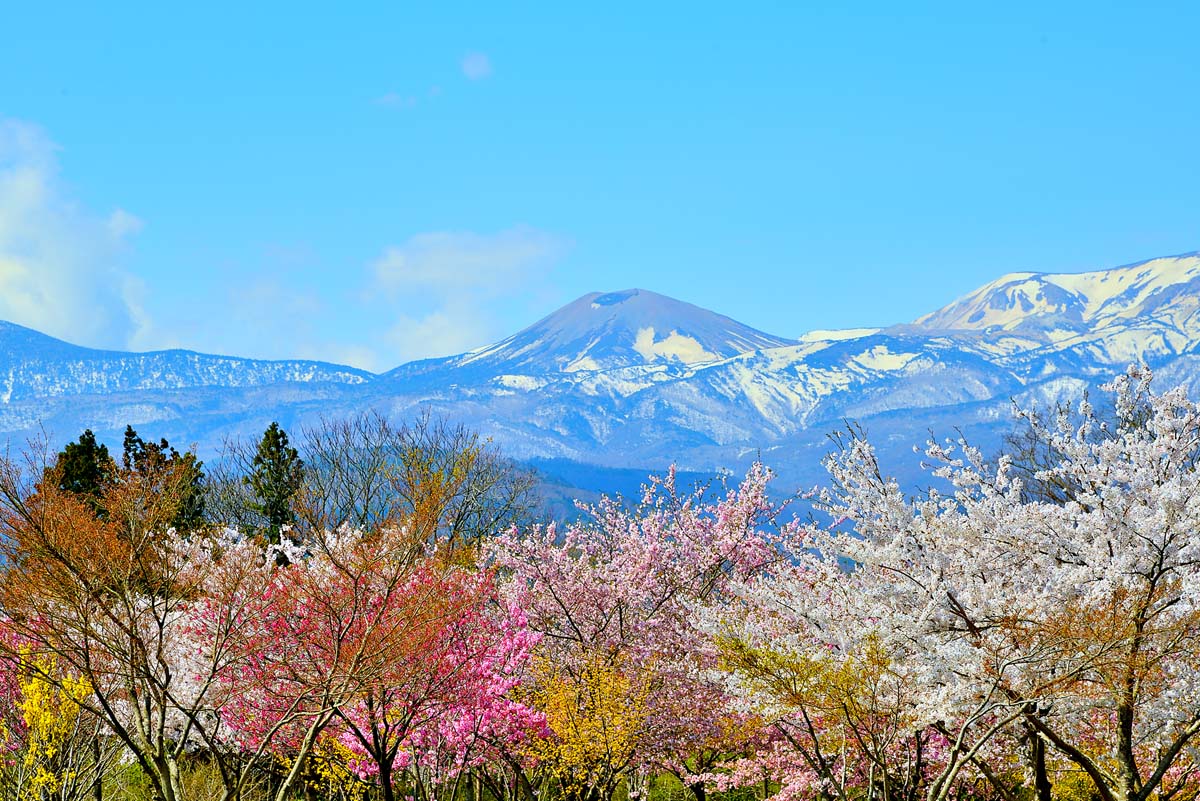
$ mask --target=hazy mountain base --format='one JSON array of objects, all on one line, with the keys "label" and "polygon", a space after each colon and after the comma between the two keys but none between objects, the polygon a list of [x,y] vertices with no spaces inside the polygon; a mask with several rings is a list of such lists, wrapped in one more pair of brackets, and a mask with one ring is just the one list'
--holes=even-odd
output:
[{"label": "hazy mountain base", "polygon": [[460,355],[411,363],[381,375],[312,362],[269,362],[176,351],[128,355],[77,347],[11,324],[0,324],[0,430],[17,449],[28,436],[46,436],[56,447],[88,427],[114,446],[127,423],[148,435],[196,447],[204,459],[218,454],[225,438],[253,439],[274,419],[296,435],[322,418],[345,417],[373,409],[396,419],[412,419],[425,410],[478,430],[520,461],[558,460],[569,480],[548,479],[547,486],[581,491],[635,489],[617,470],[660,471],[670,463],[708,477],[723,468],[739,474],[758,455],[780,474],[780,487],[800,488],[825,483],[820,462],[831,446],[826,434],[858,420],[881,446],[884,464],[908,486],[922,482],[918,459],[910,450],[933,434],[941,439],[962,434],[990,454],[1012,428],[1011,398],[1042,408],[1110,380],[1131,360],[1146,359],[1164,382],[1197,389],[1200,340],[1200,257],[1193,254],[1078,275],[1010,274],[908,326],[813,332],[795,341],[770,336],[709,311],[643,290],[587,295],[501,342]]},{"label": "hazy mountain base", "polygon": [[[634,421],[607,443],[593,443],[594,451],[572,446],[570,432],[547,431],[506,421],[503,411],[477,402],[429,402],[419,398],[377,398],[351,388],[330,385],[302,384],[232,390],[225,388],[183,389],[157,393],[153,401],[141,393],[45,399],[0,406],[0,429],[20,432],[9,439],[9,448],[21,449],[26,438],[44,436],[56,447],[92,427],[101,439],[115,445],[130,420],[146,436],[197,446],[202,459],[215,459],[227,438],[255,439],[272,419],[296,434],[323,417],[335,418],[373,409],[407,420],[426,409],[480,429],[513,457],[538,469],[545,477],[545,492],[565,512],[573,499],[592,500],[602,492],[636,498],[647,475],[677,464],[688,483],[711,480],[721,470],[741,475],[752,461],[762,460],[780,476],[775,487],[784,492],[809,489],[827,482],[821,462],[835,446],[829,436],[854,421],[865,429],[880,450],[882,463],[907,487],[922,484],[921,456],[915,452],[931,435],[940,440],[963,437],[987,453],[999,453],[1005,435],[1016,429],[1012,398],[1050,409],[1057,400],[1076,398],[1103,381],[1099,376],[1090,381],[1070,378],[1054,379],[1017,393],[970,403],[892,410],[870,415],[831,417],[783,437],[728,444],[719,443],[654,417]],[[1200,358],[1190,355],[1160,366],[1158,384],[1188,384],[1194,395],[1200,386]]]}]

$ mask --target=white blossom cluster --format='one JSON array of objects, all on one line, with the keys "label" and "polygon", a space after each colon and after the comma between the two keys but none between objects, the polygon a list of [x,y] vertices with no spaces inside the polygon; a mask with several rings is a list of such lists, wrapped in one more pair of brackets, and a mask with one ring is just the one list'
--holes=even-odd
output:
[{"label": "white blossom cluster", "polygon": [[[1106,389],[1116,396],[1109,419],[1086,402],[1048,421],[1024,412],[1049,459],[1032,472],[1032,480],[1065,488],[1065,503],[1036,498],[1008,457],[993,465],[966,443],[930,443],[926,452],[935,487],[912,499],[884,474],[869,443],[855,438],[827,461],[833,484],[819,499],[835,526],[806,526],[786,543],[789,563],[740,586],[741,601],[713,625],[737,640],[799,663],[848,666],[862,674],[869,653],[884,655],[888,685],[898,693],[884,710],[913,731],[931,726],[946,733],[952,754],[976,760],[1001,738],[1030,730],[1118,799],[1143,798],[1172,776],[1200,730],[1200,408],[1179,389],[1155,395],[1147,368],[1135,367]],[[731,677],[760,709],[785,721],[805,697],[802,671],[795,671],[789,693],[736,673]],[[813,670],[810,681],[823,681],[830,673]]]}]

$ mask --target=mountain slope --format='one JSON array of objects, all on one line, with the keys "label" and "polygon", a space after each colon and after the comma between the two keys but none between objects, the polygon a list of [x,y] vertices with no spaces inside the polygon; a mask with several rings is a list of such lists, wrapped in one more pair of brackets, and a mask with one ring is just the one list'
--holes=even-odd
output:
[{"label": "mountain slope", "polygon": [[24,434],[44,426],[71,436],[87,426],[115,440],[126,422],[211,452],[226,434],[255,435],[272,419],[294,429],[321,416],[344,416],[370,408],[403,418],[427,409],[474,426],[517,457],[566,459],[610,467],[658,468],[672,461],[694,471],[736,466],[759,452],[796,478],[813,475],[828,432],[848,418],[862,421],[900,454],[926,438],[929,428],[948,434],[958,426],[993,445],[1010,425],[1011,398],[1044,404],[1102,382],[1133,359],[1148,358],[1166,376],[1200,390],[1200,254],[1192,254],[1081,274],[1013,273],[911,323],[880,329],[811,332],[794,341],[767,334],[715,313],[643,289],[585,295],[509,338],[466,354],[406,364],[380,376],[316,362],[266,362],[173,351],[131,354],[81,349],[16,326],[0,325],[0,433]]},{"label": "mountain slope", "polygon": [[[688,365],[715,361],[751,351],[784,346],[792,341],[760,332],[724,316],[641,288],[615,292],[586,294],[525,329],[497,343],[439,362],[452,368],[470,368],[473,372],[493,374],[536,374],[590,372],[649,365]],[[407,372],[403,366],[392,373],[403,376]]]},{"label": "mountain slope", "polygon": [[318,362],[298,360],[269,361],[203,354],[181,350],[134,353],[90,349],[73,345],[12,323],[0,322],[0,402],[7,403],[27,399],[74,395],[118,393],[137,390],[154,391],[207,387],[239,388],[290,383],[329,383],[351,385],[364,384],[373,377],[371,373],[353,368]]},{"label": "mountain slope", "polygon": [[1001,278],[939,310],[917,319],[913,327],[931,332],[973,332],[996,341],[1025,342],[1020,352],[1072,352],[1099,363],[1115,364],[1141,358],[1159,360],[1195,350],[1200,340],[1200,252],[1156,259],[1112,269],[1073,274],[1014,273]]}]

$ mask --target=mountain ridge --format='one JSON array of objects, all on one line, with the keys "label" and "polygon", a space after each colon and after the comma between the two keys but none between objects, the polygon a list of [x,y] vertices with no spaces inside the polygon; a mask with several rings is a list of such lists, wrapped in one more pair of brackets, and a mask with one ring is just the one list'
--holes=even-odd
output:
[{"label": "mountain ridge", "polygon": [[1189,352],[1200,344],[1200,252],[1156,258],[1109,269],[1074,273],[1012,273],[1000,278],[934,312],[916,319],[913,328],[954,333],[975,332],[1008,339],[1013,347],[1022,338],[1028,341],[1021,351],[1068,352],[1082,348],[1094,358],[1111,363],[1148,357],[1152,360]]},{"label": "mountain ridge", "polygon": [[[1004,311],[1020,301],[1026,314],[1037,313],[1037,305],[1026,290],[1010,298],[1008,305],[993,302],[998,292],[1031,283],[1041,287],[1052,286],[1064,291],[1056,300],[1064,304],[1063,313],[1074,299],[1090,301],[1092,305],[1075,303],[1071,309],[1080,313],[1080,320],[1094,316],[1108,304],[1128,294],[1128,287],[1141,290],[1149,286],[1154,290],[1181,283],[1193,284],[1200,276],[1200,250],[1171,256],[1158,257],[1112,268],[1075,273],[1017,272],[1007,274],[935,311],[918,318],[913,325],[950,330],[979,329],[995,326],[1010,328],[1024,319],[985,321],[987,314],[978,301],[988,298],[990,309]],[[1083,290],[1086,286],[1110,282],[1123,290],[1116,295],[1108,294],[1102,302]],[[949,318],[959,309],[971,312],[965,324],[952,325]],[[1175,280],[1166,280],[1172,275],[1177,276]],[[1050,312],[1059,311],[1055,306]]]},{"label": "mountain ridge", "polygon": [[300,427],[319,417],[352,414],[369,408],[402,418],[426,409],[476,427],[518,458],[571,460],[612,467],[660,467],[670,460],[697,471],[736,465],[760,450],[803,473],[797,457],[820,447],[825,432],[849,417],[881,426],[888,441],[910,445],[926,438],[921,424],[954,421],[995,440],[1005,424],[1011,397],[1051,400],[1109,377],[1138,358],[1194,385],[1200,350],[1200,252],[1082,273],[1010,273],[910,323],[881,328],[810,332],[794,340],[775,336],[691,304],[641,289],[586,294],[500,342],[455,356],[411,362],[379,375],[320,362],[252,360],[175,350],[136,354],[80,348],[12,324],[0,325],[0,431],[12,437],[44,425],[71,437],[87,426],[113,438],[126,422],[212,452],[225,435],[254,436],[271,420]]},{"label": "mountain ridge", "polygon": [[375,376],[367,371],[326,362],[295,359],[269,360],[210,354],[182,349],[173,349],[138,352],[98,349],[73,344],[15,323],[0,320],[0,402],[7,403],[15,399],[110,393],[137,390],[163,390],[208,387],[236,387],[258,386],[270,383],[329,383],[362,384]]}]

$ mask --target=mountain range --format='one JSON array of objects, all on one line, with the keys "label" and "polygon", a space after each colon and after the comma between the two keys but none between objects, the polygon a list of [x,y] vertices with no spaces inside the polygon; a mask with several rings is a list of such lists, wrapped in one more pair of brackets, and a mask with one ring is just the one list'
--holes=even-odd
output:
[{"label": "mountain range", "polygon": [[580,464],[602,469],[657,469],[672,461],[689,470],[737,469],[759,454],[792,484],[819,481],[819,457],[827,448],[826,435],[849,418],[858,421],[899,464],[931,431],[948,435],[959,429],[988,448],[1012,427],[1011,400],[1044,405],[1101,383],[1133,360],[1146,360],[1166,382],[1197,386],[1200,363],[1200,252],[1079,274],[1012,273],[910,323],[884,328],[810,332],[794,340],[765,333],[696,306],[641,289],[587,294],[501,342],[451,357],[407,363],[381,375],[324,362],[266,361],[176,350],[146,353],[91,350],[9,323],[0,323],[0,435],[16,441],[45,431],[54,443],[90,428],[114,443],[127,423],[144,434],[197,445],[202,454],[214,454],[224,437],[254,437],[273,419],[294,430],[322,416],[342,416],[372,408],[403,418],[426,409],[478,428],[516,458],[546,464]]}]

